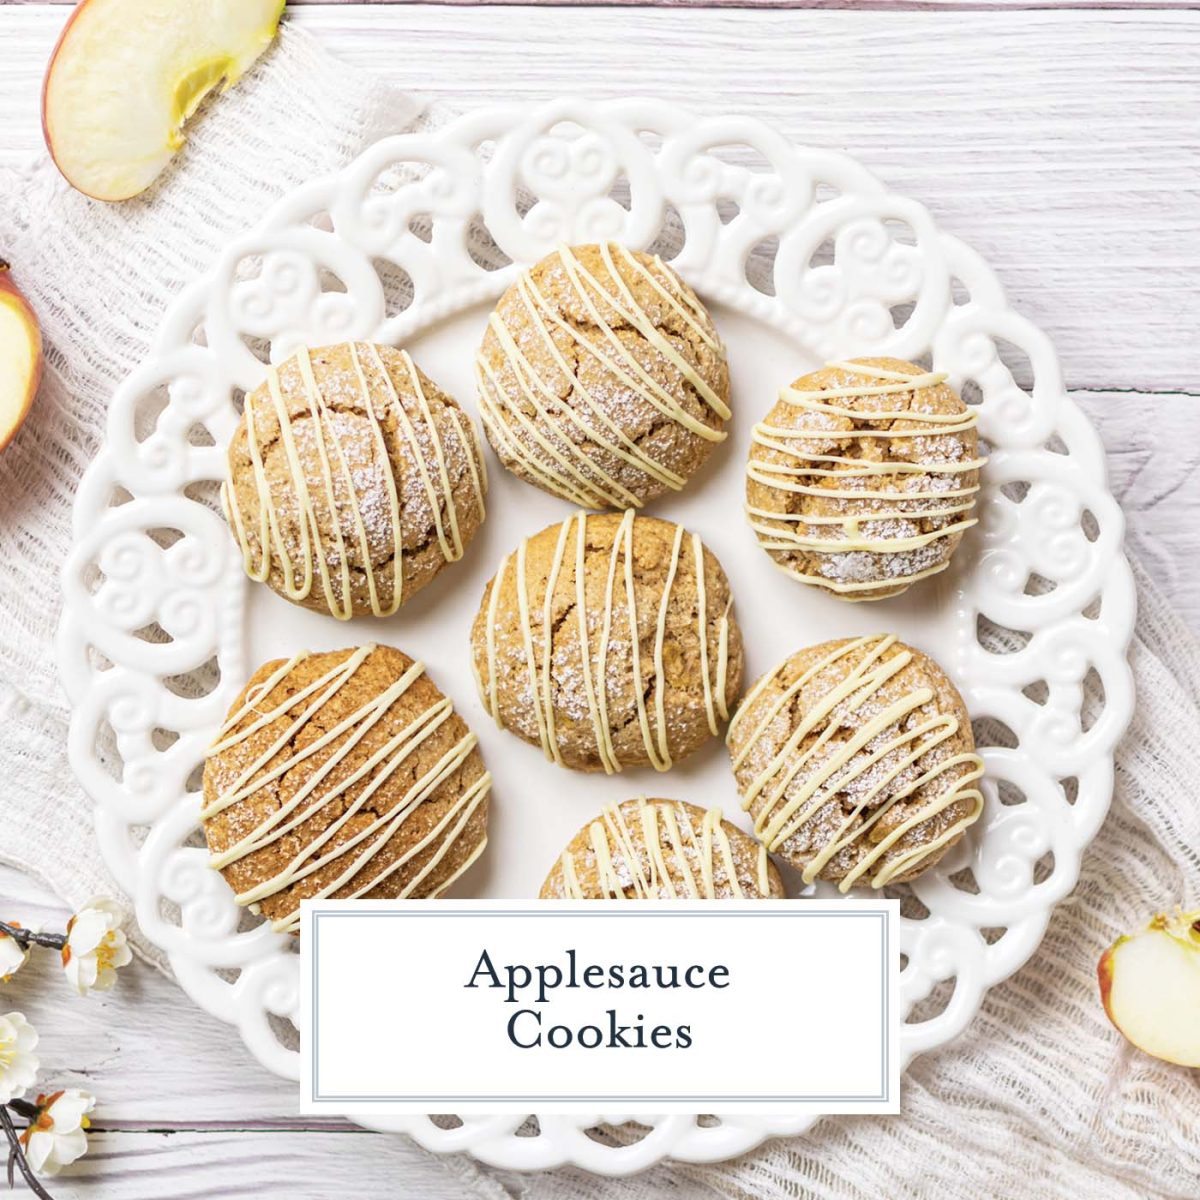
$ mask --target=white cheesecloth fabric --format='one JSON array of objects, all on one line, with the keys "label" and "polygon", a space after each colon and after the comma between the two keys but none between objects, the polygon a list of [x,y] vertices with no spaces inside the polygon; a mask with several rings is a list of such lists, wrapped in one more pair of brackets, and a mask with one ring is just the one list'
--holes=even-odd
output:
[{"label": "white cheesecloth fabric", "polygon": [[[1013,979],[991,991],[979,1016],[953,1045],[920,1058],[906,1074],[901,1117],[826,1119],[803,1137],[770,1144],[735,1162],[711,1167],[663,1166],[630,1180],[603,1180],[572,1169],[528,1177],[487,1170],[461,1158],[443,1160],[457,1191],[545,1200],[717,1195],[742,1198],[1009,1197],[1115,1200],[1200,1197],[1200,1092],[1196,1075],[1131,1051],[1107,1022],[1096,999],[1095,964],[1104,946],[1159,908],[1200,903],[1200,802],[1200,648],[1136,564],[1141,610],[1131,658],[1139,694],[1138,712],[1118,756],[1116,795],[1110,817],[1086,857],[1077,891],[1057,909],[1039,952]],[[340,63],[302,32],[285,28],[278,44],[232,94],[202,115],[178,161],[147,197],[115,206],[91,202],[67,188],[45,158],[25,170],[0,173],[0,247],[41,318],[46,344],[46,375],[35,409],[0,461],[0,729],[4,786],[0,807],[0,858],[41,878],[72,905],[97,892],[114,892],[93,840],[90,805],[65,761],[68,713],[52,659],[60,599],[58,569],[69,547],[72,501],[78,480],[102,439],[107,401],[118,383],[140,362],[169,302],[183,285],[210,267],[225,239],[248,226],[279,194],[340,166],[377,138],[445,119],[402,91]]]}]

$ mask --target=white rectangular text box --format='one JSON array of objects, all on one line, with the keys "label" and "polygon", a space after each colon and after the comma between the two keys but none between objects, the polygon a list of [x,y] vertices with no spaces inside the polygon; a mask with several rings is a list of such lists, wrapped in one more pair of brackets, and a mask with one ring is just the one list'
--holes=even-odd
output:
[{"label": "white rectangular text box", "polygon": [[658,1112],[887,1113],[898,1112],[898,901],[585,902],[441,901],[420,902],[304,902],[302,916],[301,1111],[309,1113],[578,1112],[631,1104]]}]

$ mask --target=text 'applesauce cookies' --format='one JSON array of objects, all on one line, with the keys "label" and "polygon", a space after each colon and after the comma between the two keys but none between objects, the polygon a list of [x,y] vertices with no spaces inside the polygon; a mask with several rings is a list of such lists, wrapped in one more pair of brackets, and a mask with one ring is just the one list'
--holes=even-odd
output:
[{"label": "text 'applesauce cookies'", "polygon": [[976,785],[983,771],[962,697],[940,668],[929,657],[888,635],[829,642],[798,652],[754,683],[731,722],[727,740],[744,809],[753,814],[755,830],[766,846],[802,871],[806,884],[821,879],[836,882],[843,893],[855,885],[880,886],[910,880],[936,863],[983,812],[984,798]]},{"label": "text 'applesauce cookies'", "polygon": [[849,600],[872,600],[899,594],[913,583],[945,569],[965,530],[976,523],[973,513],[983,458],[978,456],[977,416],[945,382],[946,376],[894,358],[870,358],[829,364],[786,387],[764,421],[754,427],[747,471],[747,513],[758,540],[782,569],[799,579]]},{"label": "text 'applesauce cookies'", "polygon": [[717,733],[739,691],[743,668],[742,642],[725,573],[697,536],[675,524],[627,511],[622,515],[580,513],[525,540],[503,560],[487,586],[471,634],[473,663],[482,701],[499,725],[540,748],[548,759],[571,768],[612,773],[631,765],[650,765],[662,772]]},{"label": "text 'applesauce cookies'", "polygon": [[724,347],[705,308],[693,292],[660,258],[608,243],[557,250],[523,273],[503,295],[491,317],[476,361],[481,413],[485,431],[502,463],[520,478],[584,508],[635,508],[661,493],[680,490],[724,437],[723,424],[729,417],[729,377]]},{"label": "text 'applesauce cookies'", "polygon": [[368,343],[345,343],[316,350],[302,349],[278,367],[270,366],[266,380],[246,397],[244,411],[228,450],[229,476],[220,493],[227,518],[241,549],[246,573],[294,603],[344,619],[357,615],[390,616],[450,563],[460,559],[485,516],[486,473],[474,427],[468,416],[418,369],[407,352]]},{"label": "text 'applesauce cookies'", "polygon": [[692,899],[783,898],[783,882],[762,844],[723,818],[719,808],[706,810],[682,801],[641,797],[608,807],[574,836],[547,877],[540,892],[540,899]]},{"label": "text 'applesauce cookies'", "polygon": [[369,645],[350,650],[300,655],[262,665],[234,703],[205,761],[202,817],[212,862],[235,891],[237,902],[262,912],[278,931],[297,932],[302,898],[429,898],[439,896],[484,851],[491,775],[484,768],[475,736],[418,663],[396,649]]}]

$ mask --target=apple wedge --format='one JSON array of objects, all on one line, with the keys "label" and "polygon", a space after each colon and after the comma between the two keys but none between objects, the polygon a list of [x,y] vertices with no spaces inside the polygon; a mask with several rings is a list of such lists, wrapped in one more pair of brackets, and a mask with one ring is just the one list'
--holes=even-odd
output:
[{"label": "apple wedge", "polygon": [[8,445],[30,409],[40,381],[42,368],[42,345],[39,325],[35,314],[23,295],[12,281],[8,263],[0,260],[0,451]]},{"label": "apple wedge", "polygon": [[274,38],[285,3],[280,0],[81,0],[68,20],[52,54],[43,85],[42,112],[45,141],[57,168],[74,188],[98,200],[115,201],[141,194],[156,178],[183,143],[182,127],[206,96],[222,82],[226,89],[238,80]]},{"label": "apple wedge", "polygon": [[1130,1042],[1148,1054],[1165,1061],[1189,1067],[1200,1067],[1200,911],[1156,915],[1142,932],[1120,938],[1100,957],[1098,972],[1101,997],[1109,1019]]}]

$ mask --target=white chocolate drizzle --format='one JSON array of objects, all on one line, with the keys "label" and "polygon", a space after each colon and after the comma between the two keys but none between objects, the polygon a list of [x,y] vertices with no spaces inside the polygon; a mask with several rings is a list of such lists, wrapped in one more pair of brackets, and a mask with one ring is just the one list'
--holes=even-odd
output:
[{"label": "white chocolate drizzle", "polygon": [[[594,856],[600,897],[593,897],[584,891],[576,869],[576,857],[568,849],[559,858],[564,898],[645,899],[669,898],[714,899],[726,897],[746,898],[734,852],[718,807],[705,810],[698,835],[687,807],[674,801],[653,801],[641,798],[607,807],[587,828],[587,847]],[[755,846],[755,897],[770,896],[769,860],[765,845]],[[718,869],[725,876],[719,897],[717,886]]]},{"label": "white chocolate drizzle", "polygon": [[[302,652],[278,667],[268,678],[248,691],[242,704],[227,717],[207,755],[210,761],[238,746],[263,729],[282,721],[283,729],[199,814],[205,821],[246,799],[308,760],[337,745],[288,800],[227,849],[210,857],[211,866],[219,870],[281,841],[327,804],[342,802],[345,810],[276,874],[234,897],[239,905],[251,906],[284,890],[345,856],[347,864],[331,881],[312,894],[312,898],[327,898],[363,871],[416,810],[469,759],[478,739],[469,731],[411,786],[399,802],[341,843],[325,849],[418,748],[453,716],[453,703],[445,696],[415,717],[350,772],[327,787],[322,786],[424,672],[424,664],[415,661],[402,677],[299,750],[287,747],[348,682],[377,647],[366,644],[311,683],[264,712],[259,706],[310,653]],[[436,851],[400,892],[401,899],[412,895],[448,853],[490,791],[491,775],[485,770],[453,803],[432,830],[343,898],[361,897],[435,843]],[[486,845],[485,832],[452,875],[426,896],[438,896],[475,861]],[[299,907],[273,922],[273,929],[294,933],[300,925]]]},{"label": "white chocolate drizzle", "polygon": [[[530,325],[540,335],[544,348],[567,383],[574,406],[563,401],[523,352],[515,335],[497,311],[488,319],[519,393],[510,396],[481,351],[476,364],[481,419],[500,453],[526,470],[541,486],[584,508],[641,506],[642,499],[574,442],[571,432],[671,490],[681,490],[687,479],[652,457],[620,428],[555,341],[555,332],[571,339],[578,363],[595,361],[624,388],[696,436],[715,443],[727,435],[697,419],[646,371],[604,316],[601,305],[613,310],[682,375],[706,406],[722,421],[730,417],[729,407],[649,317],[618,270],[614,254],[668,306],[715,354],[725,354],[720,340],[712,333],[706,313],[687,291],[666,284],[627,249],[613,242],[598,246],[615,292],[590,273],[571,249],[561,245],[557,252],[569,279],[599,333],[601,346],[583,336],[575,325],[563,319],[526,271],[514,285]],[[654,262],[665,280],[672,281],[672,274],[656,255]]]},{"label": "white chocolate drizzle", "polygon": [[[580,511],[561,524],[540,608],[535,609],[526,568],[527,540],[502,559],[490,588],[485,626],[486,682],[475,672],[481,698],[496,723],[503,726],[498,690],[499,665],[496,636],[502,588],[511,569],[515,583],[522,654],[542,752],[549,760],[564,765],[555,724],[553,664],[554,598],[560,577],[570,557],[574,578],[574,605],[580,650],[580,672],[599,759],[606,774],[622,770],[608,717],[607,666],[615,613],[622,604],[627,615],[638,723],[647,757],[654,768],[663,772],[672,766],[665,701],[666,681],[664,658],[669,604],[688,538],[697,592],[697,625],[706,716],[711,733],[718,735],[718,722],[728,719],[727,694],[730,598],[718,621],[715,654],[708,647],[708,596],[703,545],[698,535],[676,525],[670,560],[657,613],[652,664],[657,682],[652,710],[645,700],[645,666],[639,643],[634,559],[635,511],[629,508],[622,516],[609,553],[604,605],[600,614],[589,614],[587,603],[587,512]],[[539,626],[541,654],[535,645],[535,620]],[[598,639],[592,631],[593,623],[599,626]]]},{"label": "white chocolate drizzle", "polygon": [[[914,552],[962,532],[978,523],[972,514],[979,482],[964,484],[955,478],[978,470],[987,459],[935,460],[931,454],[920,462],[882,461],[806,450],[806,443],[897,438],[915,442],[966,433],[977,426],[978,412],[938,413],[907,410],[861,410],[836,403],[841,400],[902,394],[941,385],[947,377],[940,372],[905,373],[859,362],[833,362],[827,366],[878,381],[867,385],[852,384],[825,390],[802,391],[788,387],[780,392],[782,402],[815,414],[847,419],[852,428],[787,428],[761,422],[752,429],[753,442],[786,458],[782,463],[750,458],[747,470],[750,479],[778,491],[846,502],[844,514],[809,515],[747,505],[748,519],[764,549],[788,552],[811,552],[834,556],[857,552],[881,557]],[[941,555],[933,562],[904,573],[873,573],[871,578],[842,579],[803,571],[775,560],[788,574],[853,599],[856,592],[898,589],[946,569],[950,555]],[[929,476],[930,482],[918,490],[870,490],[872,477]],[[902,532],[913,523],[930,519],[944,523],[922,534]],[[816,480],[845,480],[845,488],[818,486]],[[904,523],[890,537],[878,528],[888,523]],[[882,429],[877,424],[902,421],[907,428]],[[876,526],[869,534],[863,526]]]},{"label": "white chocolate drizzle", "polygon": [[[357,343],[348,343],[365,415],[382,469],[392,554],[392,595],[384,604],[371,551],[364,497],[354,481],[351,461],[313,371],[309,349],[303,348],[294,356],[304,387],[305,407],[321,467],[321,489],[333,534],[324,536],[297,445],[296,432],[275,364],[268,367],[267,386],[299,511],[299,565],[294,560],[283,531],[278,500],[272,493],[258,442],[254,402],[247,401],[244,412],[258,506],[258,562],[234,486],[226,479],[221,488],[222,505],[241,548],[245,573],[257,582],[267,582],[276,563],[282,573],[284,595],[296,602],[307,600],[319,582],[327,609],[340,621],[353,616],[350,557],[339,517],[346,506],[340,503],[334,476],[339,477],[350,500],[348,509],[353,520],[353,538],[365,576],[372,615],[391,616],[403,603],[402,500],[390,463],[383,419],[394,412],[398,429],[410,449],[433,520],[440,550],[447,563],[461,559],[464,550],[458,511],[442,439],[415,365],[406,350],[400,353],[434,460],[431,471],[415,426],[375,345],[365,344],[366,353],[386,392],[381,403],[372,392]],[[473,495],[482,521],[487,480],[473,424],[454,406],[444,409],[455,429],[469,468]]]},{"label": "white chocolate drizzle", "polygon": [[[841,795],[854,803],[803,870],[804,883],[812,883],[835,856],[853,845],[860,857],[838,887],[844,893],[870,871],[869,885],[877,889],[913,870],[958,837],[983,812],[983,794],[973,785],[983,774],[983,760],[973,752],[947,755],[920,767],[920,759],[959,733],[960,721],[949,713],[926,718],[914,715],[935,696],[929,687],[916,689],[884,707],[874,701],[881,688],[913,661],[914,654],[893,635],[876,635],[841,643],[796,679],[766,709],[733,759],[735,773],[755,751],[756,745],[805,685],[843,658],[861,651],[861,656],[840,681],[804,714],[785,742],[742,791],[744,810],[755,810],[754,829],[770,851],[776,851]],[[970,806],[968,813],[933,835],[901,850],[894,849],[901,839],[965,800]],[[920,791],[930,798],[874,844],[870,832],[892,808]],[[761,678],[746,696],[730,724],[727,740],[730,744],[755,703],[787,663]],[[834,713],[858,714],[865,709],[860,725],[843,744],[832,743],[832,734],[846,726]],[[911,767],[908,778],[888,794],[886,789]],[[938,792],[936,783],[949,773],[950,777]],[[806,750],[799,749],[807,738],[816,738]],[[899,652],[884,658],[898,644]]]}]

